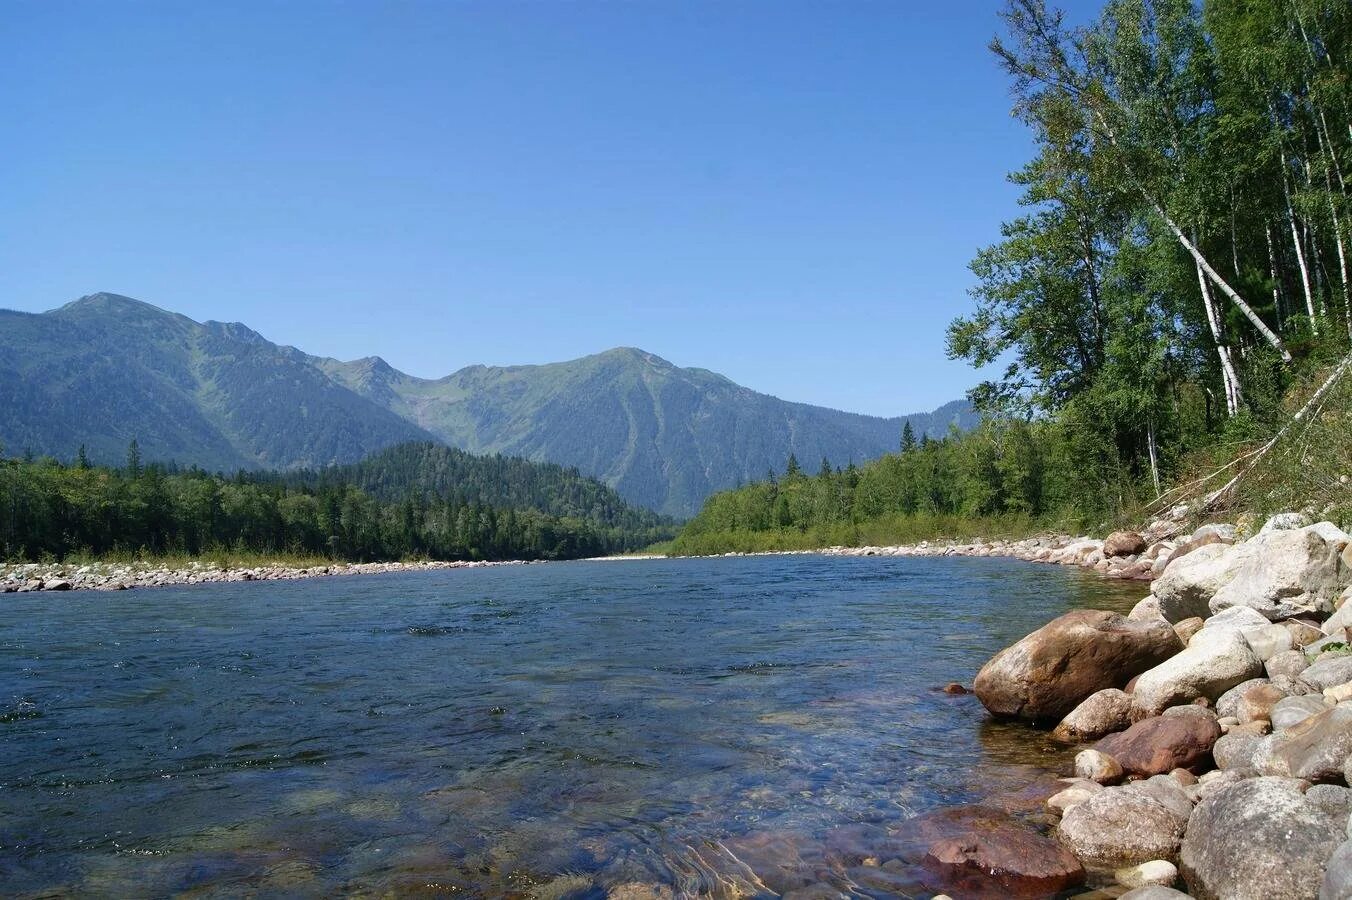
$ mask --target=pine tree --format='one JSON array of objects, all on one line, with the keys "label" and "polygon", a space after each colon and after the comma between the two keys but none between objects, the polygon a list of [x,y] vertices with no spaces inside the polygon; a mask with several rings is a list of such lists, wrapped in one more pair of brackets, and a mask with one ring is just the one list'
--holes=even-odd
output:
[{"label": "pine tree", "polygon": [[915,448],[916,444],[916,440],[910,420],[908,418],[904,423],[901,435],[901,439],[900,448],[903,453],[909,452]]},{"label": "pine tree", "polygon": [[77,457],[77,469],[86,470],[91,467],[90,461],[87,455],[86,445],[82,444],[79,447]]},{"label": "pine tree", "polygon": [[128,474],[132,477],[139,477],[142,472],[142,462],[138,441],[133,437],[128,446],[126,460],[126,469]]},{"label": "pine tree", "polygon": [[800,466],[796,458],[796,455],[791,452],[787,461],[785,473],[785,478],[788,479],[797,477],[802,475]]}]

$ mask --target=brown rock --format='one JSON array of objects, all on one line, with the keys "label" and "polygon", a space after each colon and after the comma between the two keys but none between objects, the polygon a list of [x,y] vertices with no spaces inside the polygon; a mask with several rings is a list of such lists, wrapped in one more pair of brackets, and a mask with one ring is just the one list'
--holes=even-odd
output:
[{"label": "brown rock", "polygon": [[1185,646],[1197,632],[1201,630],[1205,624],[1205,620],[1200,617],[1193,617],[1182,620],[1174,625],[1174,629],[1181,641]]},{"label": "brown rock", "polygon": [[1178,543],[1170,557],[1170,564],[1198,548],[1212,544],[1227,543],[1217,533],[1208,531],[1194,538],[1189,538]]},{"label": "brown rock", "polygon": [[1094,748],[1115,758],[1128,773],[1143,776],[1166,774],[1177,768],[1195,771],[1210,766],[1212,749],[1222,730],[1212,717],[1199,715],[1156,716],[1140,721],[1126,730],[1103,739]]},{"label": "brown rock", "polygon": [[1054,741],[1070,744],[1093,740],[1129,727],[1134,719],[1134,707],[1130,695],[1114,687],[1094,693],[1084,700],[1061,721],[1050,735]]},{"label": "brown rock", "polygon": [[957,682],[947,683],[942,689],[942,692],[951,695],[964,695],[972,693],[969,689]]},{"label": "brown rock", "polygon": [[1237,705],[1235,713],[1241,724],[1270,720],[1272,707],[1287,694],[1268,683],[1251,687],[1242,694]]},{"label": "brown rock", "polygon": [[1109,535],[1103,545],[1103,552],[1105,557],[1117,557],[1138,555],[1145,551],[1147,547],[1147,542],[1140,534],[1130,531],[1118,531]]},{"label": "brown rock", "polygon": [[922,864],[931,875],[931,887],[967,897],[1041,897],[1055,894],[1084,883],[1084,869],[1075,856],[1055,841],[1039,834],[994,808],[975,806],[948,811],[941,821],[932,822],[930,828],[950,834],[934,839],[926,849]]},{"label": "brown rock", "polygon": [[1161,663],[1183,648],[1171,625],[1163,621],[1131,621],[1120,615],[1098,610],[1077,610],[1065,614],[996,655],[978,672],[973,689],[985,707],[995,715],[1041,722],[1058,721],[1090,695],[1102,689],[1120,687],[1136,675]]}]

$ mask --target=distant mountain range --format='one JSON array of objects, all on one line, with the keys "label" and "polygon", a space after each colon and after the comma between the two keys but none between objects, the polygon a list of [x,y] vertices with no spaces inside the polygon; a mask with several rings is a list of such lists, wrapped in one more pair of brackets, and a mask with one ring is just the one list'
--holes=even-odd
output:
[{"label": "distant mountain range", "polygon": [[498,453],[571,466],[603,480],[630,501],[677,517],[693,514],[710,493],[782,470],[791,452],[809,469],[825,458],[837,465],[868,460],[896,448],[903,420],[910,419],[916,435],[942,436],[953,425],[970,429],[979,418],[964,400],[933,411],[895,418],[871,417],[786,401],[750,390],[708,370],[678,367],[641,349],[621,348],[567,362],[513,367],[471,366],[434,381],[401,373],[377,357],[343,363],[274,344],[242,324],[197,321],[127,297],[99,292],[40,315],[0,309],[0,439],[11,454],[28,450],[69,459],[82,443],[94,460],[119,461],[134,437],[145,459],[171,460],[212,469],[317,467],[355,461],[375,451],[407,441],[437,441],[474,453]]}]

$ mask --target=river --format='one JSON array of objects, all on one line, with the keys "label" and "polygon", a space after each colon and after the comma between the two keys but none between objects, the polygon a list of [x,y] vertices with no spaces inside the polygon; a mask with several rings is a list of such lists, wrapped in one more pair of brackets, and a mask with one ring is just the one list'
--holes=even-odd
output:
[{"label": "river", "polygon": [[[861,896],[924,895],[921,877],[906,860],[884,859],[888,829],[918,813],[1011,790],[1068,759],[1038,731],[989,723],[976,699],[935,690],[952,680],[967,683],[989,655],[1074,606],[1128,610],[1144,589],[1063,568],[995,559],[776,557],[574,563],[93,593],[5,595],[0,645],[0,893],[109,896],[398,894],[580,898],[668,896],[662,889],[719,895],[772,894],[820,881]],[[886,880],[862,883],[855,868],[890,862]]]}]

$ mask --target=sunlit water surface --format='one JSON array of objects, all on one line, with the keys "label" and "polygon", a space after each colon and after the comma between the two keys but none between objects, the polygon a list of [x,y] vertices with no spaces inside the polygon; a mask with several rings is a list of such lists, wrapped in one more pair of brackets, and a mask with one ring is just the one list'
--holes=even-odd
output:
[{"label": "sunlit water surface", "polygon": [[1035,769],[1063,767],[1066,757],[1035,731],[987,724],[976,699],[935,691],[950,680],[966,682],[992,653],[1066,609],[1081,606],[1126,610],[1144,591],[1064,569],[988,559],[834,558],[801,556],[578,563],[68,595],[5,595],[0,636],[0,894],[321,896],[342,893],[600,898],[621,885],[664,885],[690,893],[766,895],[821,881],[865,897],[924,893],[905,865],[892,864],[885,880],[860,881],[858,865],[886,861],[889,829],[921,811],[990,797],[1026,783]]}]

